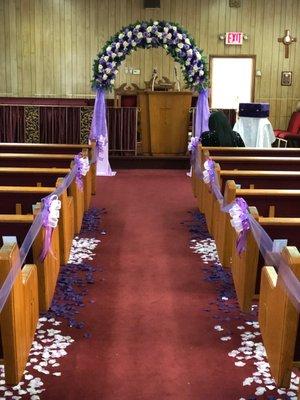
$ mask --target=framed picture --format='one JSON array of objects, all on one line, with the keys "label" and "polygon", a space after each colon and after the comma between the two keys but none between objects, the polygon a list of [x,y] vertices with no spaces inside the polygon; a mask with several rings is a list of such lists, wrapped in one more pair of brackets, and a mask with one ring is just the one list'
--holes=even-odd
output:
[{"label": "framed picture", "polygon": [[284,86],[291,86],[292,82],[292,72],[290,71],[282,71],[281,76],[281,85]]}]

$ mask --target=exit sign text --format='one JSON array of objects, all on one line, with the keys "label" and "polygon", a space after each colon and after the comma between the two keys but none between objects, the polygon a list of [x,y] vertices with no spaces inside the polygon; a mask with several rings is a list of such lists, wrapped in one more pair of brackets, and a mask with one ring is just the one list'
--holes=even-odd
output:
[{"label": "exit sign text", "polygon": [[230,45],[242,45],[243,41],[243,33],[241,32],[226,32],[225,43],[225,44]]}]

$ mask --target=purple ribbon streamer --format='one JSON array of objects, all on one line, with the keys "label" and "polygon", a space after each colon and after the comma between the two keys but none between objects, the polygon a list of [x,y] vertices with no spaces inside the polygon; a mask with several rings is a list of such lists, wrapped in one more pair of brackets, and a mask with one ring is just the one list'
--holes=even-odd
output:
[{"label": "purple ribbon streamer", "polygon": [[53,228],[49,225],[49,220],[48,222],[50,211],[50,207],[53,197],[53,195],[43,198],[42,201],[43,207],[41,211],[42,214],[43,226],[45,228],[45,232],[43,246],[39,259],[43,262],[46,257],[49,251],[51,251],[51,241],[53,232]]},{"label": "purple ribbon streamer", "polygon": [[238,198],[235,200],[235,204],[240,208],[241,212],[239,216],[240,221],[242,225],[242,231],[239,233],[236,244],[237,251],[239,255],[244,251],[245,251],[246,245],[246,241],[248,233],[250,229],[249,215],[250,215],[248,211],[248,206],[246,202],[243,198]]},{"label": "purple ribbon streamer", "polygon": [[208,158],[205,163],[208,168],[205,168],[208,173],[209,177],[209,181],[210,189],[214,194],[221,206],[223,205],[223,196],[221,192],[219,182],[215,169],[215,162],[209,158]]},{"label": "purple ribbon streamer", "polygon": [[80,160],[82,158],[82,154],[80,153],[74,157],[74,161],[75,165],[76,174],[75,178],[76,184],[81,191],[83,190],[83,175],[82,164]]},{"label": "purple ribbon streamer", "polygon": [[88,139],[96,141],[96,148],[98,156],[103,152],[103,147],[101,142],[100,137],[107,138],[108,134],[107,124],[106,117],[106,112],[105,91],[102,89],[97,89],[95,101],[92,121],[90,134]]},{"label": "purple ribbon streamer", "polygon": [[207,131],[209,130],[208,125],[209,116],[210,116],[208,101],[208,91],[206,90],[202,90],[199,94],[197,102],[196,111],[195,132],[195,137],[199,139],[201,138],[203,132]]}]

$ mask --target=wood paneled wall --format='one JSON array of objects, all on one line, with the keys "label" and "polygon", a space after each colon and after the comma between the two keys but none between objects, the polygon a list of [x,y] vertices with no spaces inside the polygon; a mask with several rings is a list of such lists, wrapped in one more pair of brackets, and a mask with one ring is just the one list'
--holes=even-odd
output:
[{"label": "wood paneled wall", "polygon": [[[143,9],[143,0],[0,0],[0,96],[20,96],[89,97],[93,95],[90,89],[91,65],[97,53],[109,37],[125,25],[138,19],[164,19],[178,22],[187,29],[207,55],[227,55],[252,54],[256,55],[256,68],[262,71],[262,76],[255,79],[255,100],[271,103],[271,119],[274,126],[284,128],[293,109],[300,96],[300,0],[241,0],[241,8],[230,8],[228,0],[161,0],[161,9]],[[149,80],[153,68],[157,66],[160,76],[165,75],[174,81],[174,61],[161,49],[139,50],[125,60],[120,68],[117,85],[124,82],[134,82],[143,87],[145,80]],[[218,35],[227,31],[242,31],[250,37],[242,46],[228,47],[218,39]],[[283,36],[285,29],[290,29],[293,36],[298,37],[298,42],[290,46],[290,59],[284,59],[284,46],[277,42],[277,38]],[[280,86],[281,71],[293,71],[293,85],[286,87]],[[142,75],[125,74],[125,67],[139,68]]]}]

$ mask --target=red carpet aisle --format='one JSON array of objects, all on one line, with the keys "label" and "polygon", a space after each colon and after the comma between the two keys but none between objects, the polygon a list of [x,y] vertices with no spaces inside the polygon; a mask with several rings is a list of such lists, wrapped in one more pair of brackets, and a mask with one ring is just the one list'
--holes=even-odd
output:
[{"label": "red carpet aisle", "polygon": [[243,388],[242,381],[252,373],[246,368],[235,367],[233,358],[228,357],[228,352],[240,345],[239,335],[228,342],[220,341],[218,332],[214,330],[215,320],[203,309],[216,300],[216,291],[214,285],[203,281],[200,270],[204,262],[189,249],[189,232],[181,222],[187,219],[189,210],[193,208],[195,203],[191,193],[191,183],[183,171],[139,170],[122,171],[114,178],[98,178],[97,198],[92,202],[95,207],[105,207],[109,213],[104,218],[104,226],[108,233],[97,250],[95,265],[103,266],[102,279],[98,276],[94,285],[89,288],[89,298],[93,300],[93,304],[88,304],[81,312],[91,337],[86,340],[80,331],[70,330],[75,341],[68,350],[68,355],[61,360],[62,377],[47,379],[41,399],[138,400],[190,400],[239,399],[253,394],[253,388]]}]

